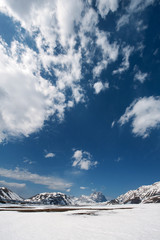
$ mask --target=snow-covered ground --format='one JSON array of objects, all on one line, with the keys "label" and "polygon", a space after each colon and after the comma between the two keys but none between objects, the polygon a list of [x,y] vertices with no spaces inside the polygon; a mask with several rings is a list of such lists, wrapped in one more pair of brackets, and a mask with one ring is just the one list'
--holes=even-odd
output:
[{"label": "snow-covered ground", "polygon": [[114,210],[101,211],[93,210],[82,210],[62,212],[37,212],[33,213],[27,212],[26,213],[14,211],[0,211],[0,239],[3,240],[70,240],[160,240],[160,204],[147,204],[149,205],[140,204],[138,205],[126,205],[122,207],[133,207],[133,209],[117,209],[123,206],[104,206],[107,208],[117,208]]}]

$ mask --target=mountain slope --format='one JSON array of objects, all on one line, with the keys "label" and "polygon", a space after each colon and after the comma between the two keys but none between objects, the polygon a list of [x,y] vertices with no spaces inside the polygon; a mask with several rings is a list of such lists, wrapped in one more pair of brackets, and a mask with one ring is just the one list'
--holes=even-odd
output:
[{"label": "mountain slope", "polygon": [[157,182],[151,185],[142,186],[135,190],[131,190],[126,193],[121,195],[116,199],[112,200],[110,203],[126,204],[127,203],[160,203],[160,182]]},{"label": "mountain slope", "polygon": [[9,189],[4,187],[0,187],[0,202],[2,203],[15,202],[19,202],[23,201],[23,199],[15,193],[10,190]]}]

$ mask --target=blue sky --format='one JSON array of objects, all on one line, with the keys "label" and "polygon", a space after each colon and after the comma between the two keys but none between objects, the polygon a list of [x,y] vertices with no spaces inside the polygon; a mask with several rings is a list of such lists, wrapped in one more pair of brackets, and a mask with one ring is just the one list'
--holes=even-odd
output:
[{"label": "blue sky", "polygon": [[113,198],[129,190],[134,189],[144,184],[151,184],[159,180],[160,154],[160,66],[160,16],[160,5],[158,0],[132,0],[128,1],[108,0],[67,0],[36,0],[22,1],[1,0],[0,5],[0,134],[0,185],[8,187],[23,196],[28,197],[40,192],[60,191],[72,195],[90,194],[94,190],[101,191],[109,198]]}]

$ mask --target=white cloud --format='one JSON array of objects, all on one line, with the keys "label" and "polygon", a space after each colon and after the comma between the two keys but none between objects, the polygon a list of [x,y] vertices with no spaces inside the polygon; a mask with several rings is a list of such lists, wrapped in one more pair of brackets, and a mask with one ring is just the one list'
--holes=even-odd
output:
[{"label": "white cloud", "polygon": [[139,20],[139,22],[138,20],[136,24],[137,26],[136,25],[137,31],[141,32],[147,29],[148,27],[148,26],[144,24],[143,20]]},{"label": "white cloud", "polygon": [[96,36],[97,38],[96,43],[99,48],[101,51],[102,56],[102,60],[98,62],[96,66],[93,69],[93,76],[95,77],[99,77],[103,69],[106,69],[109,63],[116,61],[118,55],[119,48],[115,41],[113,44],[109,43],[109,42],[107,34],[103,31],[96,30]]},{"label": "white cloud", "polygon": [[99,94],[103,89],[103,84],[100,80],[99,82],[96,82],[93,87],[94,87],[96,95],[97,94]]},{"label": "white cloud", "polygon": [[32,164],[36,163],[35,162],[30,160],[31,159],[24,158],[23,162],[31,165]]},{"label": "white cloud", "polygon": [[78,167],[83,170],[88,170],[93,166],[95,166],[99,163],[96,161],[92,161],[92,157],[90,153],[85,151],[80,150],[76,150],[74,153],[72,158],[75,159],[73,162],[72,166],[74,167]]},{"label": "white cloud", "polygon": [[134,49],[133,47],[127,46],[122,49],[123,59],[121,64],[119,68],[118,69],[113,71],[113,74],[120,74],[127,70],[128,69],[130,65],[129,60],[129,58]]},{"label": "white cloud", "polygon": [[112,129],[115,125],[116,121],[113,121],[111,125],[111,127]]},{"label": "white cloud", "polygon": [[100,81],[96,82],[93,86],[94,90],[95,88],[95,93],[98,94],[103,90],[107,89],[108,87],[109,89],[109,83],[108,82],[104,83],[103,83]]},{"label": "white cloud", "polygon": [[100,14],[102,18],[106,18],[104,17],[109,13],[107,12],[111,11],[113,12],[117,10],[118,6],[118,0],[97,0],[97,3],[96,3],[99,13]]},{"label": "white cloud", "polygon": [[127,15],[122,15],[122,17],[118,20],[117,25],[116,27],[119,32],[119,30],[120,28],[125,25],[129,23],[129,16],[130,18],[129,14],[125,14]]},{"label": "white cloud", "polygon": [[155,0],[144,0],[146,1],[142,0],[131,0],[129,7],[129,12],[133,13],[134,12],[138,12],[142,11],[147,7],[155,2]]},{"label": "white cloud", "polygon": [[66,192],[70,192],[71,190],[72,189],[67,189]]},{"label": "white cloud", "polygon": [[42,176],[38,174],[29,172],[28,170],[20,170],[19,168],[13,169],[15,170],[9,169],[0,168],[0,176],[13,179],[25,181],[29,181],[35,184],[38,184],[43,185],[50,189],[57,190],[63,190],[67,189],[72,186],[72,184],[67,182],[64,180],[60,178],[51,176]]},{"label": "white cloud", "polygon": [[87,189],[87,187],[85,187],[81,186],[80,189],[83,190]]},{"label": "white cloud", "polygon": [[51,152],[49,154],[48,152],[45,156],[45,158],[51,158],[55,157],[55,154]]},{"label": "white cloud", "polygon": [[139,70],[135,75],[134,78],[135,82],[137,80],[141,83],[145,83],[143,82],[147,79],[148,75],[147,73],[143,73]]},{"label": "white cloud", "polygon": [[[15,1],[11,0],[0,0],[0,11],[11,17],[20,23],[23,28],[29,33],[38,50],[36,51],[23,43],[13,40],[10,47],[4,41],[0,40],[0,96],[1,100],[0,113],[0,142],[11,137],[28,136],[42,128],[45,122],[51,116],[57,117],[63,121],[64,115],[66,109],[74,107],[76,103],[85,102],[85,89],[81,86],[81,81],[85,76],[85,71],[81,71],[83,66],[92,66],[92,71],[95,78],[99,76],[104,69],[111,63],[117,60],[119,47],[116,42],[109,41],[109,34],[98,29],[98,14],[91,6],[91,1],[71,0],[66,1],[60,0],[28,0],[30,1],[19,0]],[[101,1],[96,2],[100,12],[104,17],[109,10],[114,11],[118,8],[118,1]],[[50,82],[40,75],[42,72],[50,77]],[[101,56],[96,58],[95,53],[97,49]],[[93,62],[97,64],[93,67]],[[25,38],[22,34],[21,38]]]},{"label": "white cloud", "polygon": [[16,188],[21,188],[19,189],[24,188],[26,187],[26,184],[24,183],[18,183],[12,182],[8,182],[1,180],[0,183],[1,186],[9,187]]},{"label": "white cloud", "polygon": [[[156,0],[131,0],[129,5],[126,8],[126,13],[120,17],[120,18],[117,23],[117,30],[118,30],[125,25],[129,23],[130,18],[133,14],[144,11],[148,6],[152,5],[155,1]],[[135,21],[136,23],[136,18]]]},{"label": "white cloud", "polygon": [[[0,53],[1,57],[0,62],[0,96],[1,100],[0,111],[0,141],[2,141],[6,138],[10,137],[17,137],[22,135],[27,137],[32,133],[37,131],[43,127],[44,121],[48,119],[49,116],[54,114],[57,112],[58,117],[63,117],[63,112],[60,108],[65,108],[65,98],[64,94],[59,91],[48,81],[43,78],[39,76],[39,64],[35,53],[30,49],[26,46],[22,46],[17,43],[13,41],[10,49],[1,39],[0,44]],[[22,51],[21,55],[16,54],[18,51]]]},{"label": "white cloud", "polygon": [[67,41],[69,36],[74,34],[74,23],[79,23],[81,19],[81,13],[83,9],[83,4],[81,0],[71,0],[63,1],[65,0],[61,0],[57,1],[57,18],[60,30],[61,42],[62,45],[66,45]]},{"label": "white cloud", "polygon": [[151,130],[157,128],[159,128],[160,124],[160,97],[156,97],[150,96],[152,97],[146,97],[135,100],[126,110],[124,114],[125,115],[122,115],[119,121],[120,124],[123,125],[129,121],[130,120],[132,120],[132,131],[136,136],[140,136],[144,138],[148,136],[149,136]]}]

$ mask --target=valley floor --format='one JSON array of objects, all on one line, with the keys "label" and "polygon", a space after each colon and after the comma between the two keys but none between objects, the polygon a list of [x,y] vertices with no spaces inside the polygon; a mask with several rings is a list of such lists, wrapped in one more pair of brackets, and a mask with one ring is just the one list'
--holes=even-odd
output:
[{"label": "valley floor", "polygon": [[[60,207],[58,208],[46,206],[39,206],[34,208],[20,207],[16,208],[13,206],[0,205],[0,240],[45,240],[43,239],[51,240],[118,240],[160,240],[160,204],[140,204],[138,205],[97,206],[76,208]],[[35,211],[28,211],[30,210],[37,210]],[[52,209],[50,211],[46,209]]]}]

